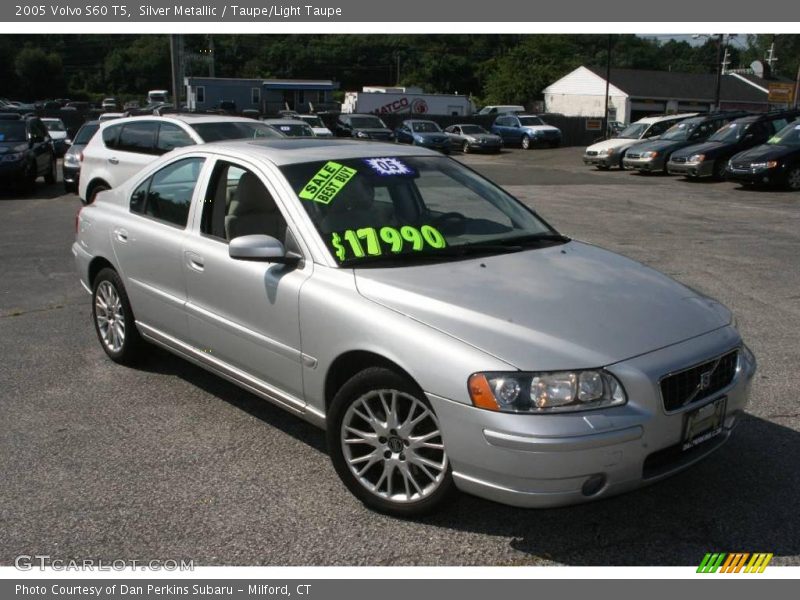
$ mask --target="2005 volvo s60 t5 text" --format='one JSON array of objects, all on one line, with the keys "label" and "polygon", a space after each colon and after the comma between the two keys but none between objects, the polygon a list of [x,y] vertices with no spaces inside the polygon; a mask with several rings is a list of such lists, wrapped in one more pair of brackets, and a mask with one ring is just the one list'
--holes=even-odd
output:
[{"label": "2005 volvo s60 t5 text", "polygon": [[346,486],[367,506],[396,515],[415,515],[439,506],[456,488],[499,502],[526,507],[556,506],[604,497],[659,480],[703,458],[727,440],[746,404],[756,361],[737,332],[730,312],[717,302],[637,262],[562,235],[508,193],[457,162],[425,149],[376,143],[289,139],[254,142],[225,142],[184,148],[165,155],[79,213],[73,251],[82,283],[92,294],[93,321],[102,347],[112,360],[128,364],[153,342],[326,429],[331,462]]}]

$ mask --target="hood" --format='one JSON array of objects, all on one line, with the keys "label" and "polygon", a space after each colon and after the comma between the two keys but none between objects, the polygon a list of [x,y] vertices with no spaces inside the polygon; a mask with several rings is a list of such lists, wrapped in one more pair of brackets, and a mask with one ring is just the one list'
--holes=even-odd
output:
[{"label": "hood", "polygon": [[525,126],[521,128],[531,132],[551,132],[555,133],[556,132],[560,134],[560,130],[556,127],[548,125],[535,125],[531,126]]},{"label": "hood", "polygon": [[352,130],[355,132],[359,131],[364,132],[370,134],[390,134],[393,132],[387,128],[364,128],[354,127]]},{"label": "hood", "polygon": [[586,151],[592,151],[599,152],[608,149],[621,149],[644,143],[643,140],[627,138],[612,138],[594,144],[586,148]]},{"label": "hood", "polygon": [[447,135],[443,132],[412,132],[413,137],[419,137],[425,140],[431,140],[444,141],[447,139]]},{"label": "hood", "polygon": [[568,244],[496,256],[402,268],[355,269],[357,289],[365,297],[482,350],[521,370],[555,370],[601,367],[667,346],[724,326],[730,322],[730,312],[720,304],[635,261],[588,244],[573,241]]},{"label": "hood", "polygon": [[703,154],[712,156],[718,152],[732,147],[736,143],[708,142],[697,144],[692,144],[674,152],[673,154],[673,158],[680,157],[688,157],[695,154]]},{"label": "hood", "polygon": [[471,139],[479,141],[500,141],[503,139],[499,136],[494,134],[488,133],[479,133],[477,134],[461,134],[461,138],[462,137],[466,139]]},{"label": "hood", "polygon": [[0,142],[0,154],[13,153],[23,152],[28,150],[28,145],[24,142]]},{"label": "hood", "polygon": [[800,150],[796,147],[791,147],[778,144],[761,144],[743,152],[736,154],[731,160],[737,162],[761,162],[769,160],[776,160]]}]

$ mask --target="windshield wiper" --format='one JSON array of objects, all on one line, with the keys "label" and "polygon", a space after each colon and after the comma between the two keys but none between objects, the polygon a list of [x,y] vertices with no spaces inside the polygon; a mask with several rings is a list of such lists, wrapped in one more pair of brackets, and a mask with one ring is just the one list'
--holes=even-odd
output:
[{"label": "windshield wiper", "polygon": [[522,245],[527,247],[549,243],[567,243],[572,239],[559,233],[540,233],[538,234],[534,234],[504,239],[505,240],[498,240],[492,243],[500,243],[512,245]]}]

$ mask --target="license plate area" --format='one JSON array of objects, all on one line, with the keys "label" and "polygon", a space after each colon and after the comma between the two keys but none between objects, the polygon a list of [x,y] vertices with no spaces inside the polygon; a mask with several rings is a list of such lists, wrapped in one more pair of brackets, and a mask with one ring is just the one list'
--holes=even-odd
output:
[{"label": "license plate area", "polygon": [[685,414],[681,450],[686,451],[722,433],[726,409],[727,397],[723,396],[712,401]]}]

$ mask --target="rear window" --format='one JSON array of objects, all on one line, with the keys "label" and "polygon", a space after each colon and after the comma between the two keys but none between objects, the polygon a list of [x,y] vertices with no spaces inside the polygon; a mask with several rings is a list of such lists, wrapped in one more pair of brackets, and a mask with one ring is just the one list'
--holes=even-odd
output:
[{"label": "rear window", "polygon": [[25,123],[21,121],[4,121],[0,120],[0,142],[24,142],[26,139],[26,130]]},{"label": "rear window", "polygon": [[149,121],[147,122],[136,122],[126,123],[123,127],[117,145],[117,149],[132,152],[149,154],[154,152],[156,137],[159,123]]},{"label": "rear window", "polygon": [[120,131],[122,127],[121,125],[116,125],[116,126],[104,128],[102,132],[102,137],[104,145],[109,148],[117,148],[117,145]]},{"label": "rear window", "polygon": [[191,126],[200,136],[206,142],[211,142],[224,140],[270,138],[283,137],[268,125],[255,121],[251,122],[243,121],[222,121],[220,122],[199,123],[191,124]]}]

